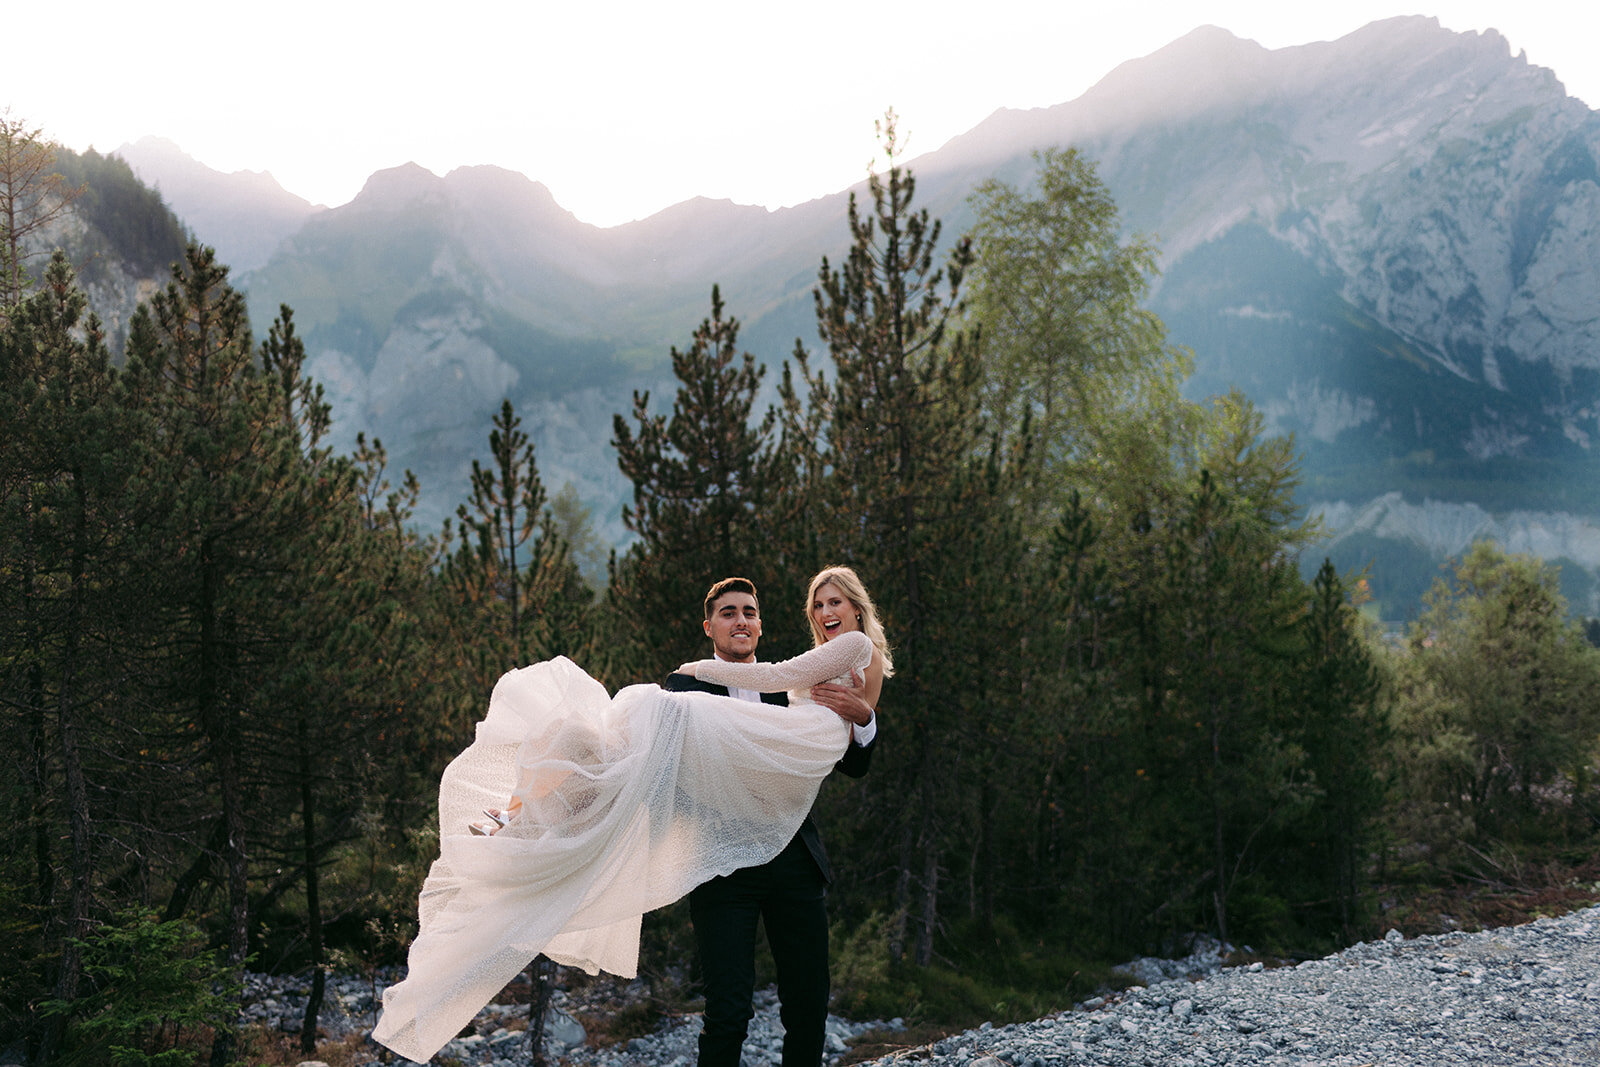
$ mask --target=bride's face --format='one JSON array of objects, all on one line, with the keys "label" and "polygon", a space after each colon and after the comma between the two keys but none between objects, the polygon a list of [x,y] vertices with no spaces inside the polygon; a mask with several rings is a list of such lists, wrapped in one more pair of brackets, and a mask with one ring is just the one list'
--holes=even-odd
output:
[{"label": "bride's face", "polygon": [[840,634],[861,629],[856,607],[832,582],[819,586],[814,595],[811,611],[813,623],[827,641]]}]

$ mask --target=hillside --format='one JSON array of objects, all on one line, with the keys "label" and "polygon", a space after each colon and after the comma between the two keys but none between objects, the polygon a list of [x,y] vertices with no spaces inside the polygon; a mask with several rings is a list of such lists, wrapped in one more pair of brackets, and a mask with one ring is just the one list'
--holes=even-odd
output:
[{"label": "hillside", "polygon": [[35,281],[43,275],[52,250],[61,249],[71,263],[114,352],[121,352],[135,308],[147,300],[168,280],[170,265],[182,257],[186,236],[183,225],[158,194],[142,183],[123,160],[90,150],[80,153],[58,147],[52,167],[76,193],[69,211],[24,241],[24,269]]}]

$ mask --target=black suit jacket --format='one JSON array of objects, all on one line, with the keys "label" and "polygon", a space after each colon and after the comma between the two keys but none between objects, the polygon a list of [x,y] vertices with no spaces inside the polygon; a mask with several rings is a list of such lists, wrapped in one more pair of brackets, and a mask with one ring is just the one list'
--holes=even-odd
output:
[{"label": "black suit jacket", "polygon": [[[846,751],[836,765],[836,769],[850,777],[862,777],[867,773],[876,743],[876,735],[870,744],[863,746],[855,741],[852,728],[852,737]],[[809,811],[796,835],[804,844],[827,882],[831,882],[831,870],[819,832]],[[691,675],[673,673],[663,687],[672,692],[705,692],[725,696],[730,695],[728,687],[701,680]],[[788,704],[787,693],[760,693],[762,702],[784,706]]]}]

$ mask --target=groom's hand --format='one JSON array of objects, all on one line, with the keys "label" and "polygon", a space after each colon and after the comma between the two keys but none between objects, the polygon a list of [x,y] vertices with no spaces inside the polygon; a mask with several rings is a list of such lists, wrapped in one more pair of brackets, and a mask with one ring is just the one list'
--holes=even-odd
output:
[{"label": "groom's hand", "polygon": [[811,687],[812,698],[818,703],[828,708],[845,720],[857,726],[863,726],[871,720],[875,710],[862,696],[862,680],[858,672],[852,670],[852,679],[855,683],[855,689],[830,683],[822,683]]}]

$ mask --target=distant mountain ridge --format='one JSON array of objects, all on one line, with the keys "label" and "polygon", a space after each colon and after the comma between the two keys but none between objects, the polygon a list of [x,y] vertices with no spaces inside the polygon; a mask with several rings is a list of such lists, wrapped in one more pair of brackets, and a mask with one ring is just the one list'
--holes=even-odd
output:
[{"label": "distant mountain ridge", "polygon": [[[966,196],[990,175],[1025,186],[1036,147],[1075,144],[1096,161],[1130,228],[1158,236],[1164,273],[1151,304],[1196,356],[1196,396],[1238,385],[1305,450],[1303,502],[1333,521],[1400,492],[1405,507],[1477,507],[1505,522],[1590,523],[1600,512],[1595,445],[1600,442],[1600,118],[1494,33],[1451,33],[1427,17],[1379,21],[1336,41],[1272,50],[1205,26],[1147,57],[1126,62],[1075,101],[1031,111],[1003,111],[912,163],[920,201],[957,233],[971,222]],[[449,512],[502,394],[512,397],[532,428],[547,481],[576,483],[612,541],[624,536],[615,517],[626,494],[608,445],[611,412],[626,411],[635,387],[670,401],[668,346],[685,343],[718,281],[748,348],[773,366],[813,333],[810,292],[820,257],[844,246],[844,191],[778,212],[697,198],[628,225],[601,230],[571,217],[536,181],[493,167],[462,168],[441,178],[413,165],[376,174],[352,203],[307,217],[263,265],[241,275],[258,318],[285,302],[294,307],[345,434],[373,431],[424,478],[430,521]],[[1410,562],[1385,572],[1385,601],[1414,603],[1444,544],[1388,523],[1333,542],[1341,564],[1387,552]],[[1595,563],[1572,561],[1569,592],[1598,611]]]},{"label": "distant mountain ridge", "polygon": [[236,171],[225,175],[193,159],[170,140],[149,136],[115,150],[144,181],[159,190],[172,208],[202,240],[216,248],[220,259],[236,270],[249,270],[266,262],[283,237],[295,231],[310,216],[324,209],[286,190],[267,172]]}]

